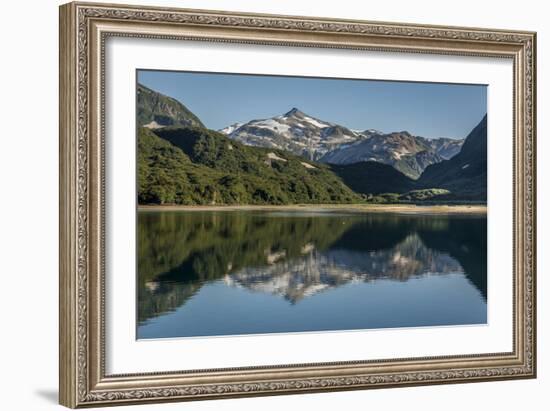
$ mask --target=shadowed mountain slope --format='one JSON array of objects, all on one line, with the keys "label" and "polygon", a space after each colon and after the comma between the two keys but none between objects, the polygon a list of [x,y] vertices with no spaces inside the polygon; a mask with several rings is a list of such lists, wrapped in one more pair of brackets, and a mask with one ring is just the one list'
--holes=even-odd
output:
[{"label": "shadowed mountain slope", "polygon": [[480,123],[471,131],[467,137],[459,154],[449,160],[446,160],[437,164],[430,165],[424,172],[418,181],[418,187],[423,188],[430,188],[434,187],[448,189],[452,193],[447,197],[450,199],[461,199],[482,201],[486,201],[487,197],[487,116],[484,116]]}]

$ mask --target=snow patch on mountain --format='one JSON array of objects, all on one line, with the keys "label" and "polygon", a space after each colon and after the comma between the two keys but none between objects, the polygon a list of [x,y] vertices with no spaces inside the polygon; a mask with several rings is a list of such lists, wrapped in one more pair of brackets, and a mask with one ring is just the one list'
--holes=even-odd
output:
[{"label": "snow patch on mountain", "polygon": [[269,159],[278,161],[287,162],[287,160],[283,158],[276,155],[275,153],[271,152],[267,154],[267,156]]},{"label": "snow patch on mountain", "polygon": [[164,126],[159,124],[155,121],[154,120],[147,124],[144,124],[143,127],[151,129],[156,129],[163,128]]},{"label": "snow patch on mountain", "polygon": [[305,162],[301,162],[301,163],[305,168],[312,169],[316,169],[318,168],[310,164]]},{"label": "snow patch on mountain", "polygon": [[244,124],[242,123],[237,123],[239,122],[232,124],[231,125],[221,129],[218,131],[220,132],[227,135],[231,134],[233,132],[241,126]]},{"label": "snow patch on mountain", "polygon": [[313,118],[306,115],[305,117],[304,115],[304,120],[309,123],[316,127],[322,128],[326,127],[328,123],[321,122]]}]

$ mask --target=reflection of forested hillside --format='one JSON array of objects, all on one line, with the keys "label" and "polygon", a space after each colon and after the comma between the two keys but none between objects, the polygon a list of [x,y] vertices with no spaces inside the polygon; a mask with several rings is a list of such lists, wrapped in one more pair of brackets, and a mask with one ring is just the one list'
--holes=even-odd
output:
[{"label": "reflection of forested hillside", "polygon": [[404,281],[412,277],[430,273],[439,274],[463,271],[486,297],[486,218],[435,216],[412,216],[376,214],[326,214],[285,213],[216,212],[158,213],[141,212],[138,219],[139,322],[179,307],[195,294],[205,282],[223,279],[227,284],[281,296],[293,303],[318,292],[356,281],[370,281],[382,278]]},{"label": "reflection of forested hillside", "polygon": [[172,282],[152,281],[144,284],[140,282],[138,291],[139,295],[138,308],[138,322],[140,323],[147,319],[163,313],[172,311],[183,304],[197,292],[201,288],[202,284],[198,282]]},{"label": "reflection of forested hillside", "polygon": [[448,219],[447,223],[448,225],[446,230],[430,230],[420,226],[417,231],[426,246],[447,253],[459,262],[470,281],[479,289],[485,298],[487,298],[487,222],[486,218],[469,218],[465,217],[461,219]]},{"label": "reflection of forested hillside", "polygon": [[[153,279],[162,274],[166,276],[173,271],[180,271],[179,267],[187,260],[195,274],[202,279],[218,278],[227,272],[229,266],[235,269],[245,266],[265,264],[271,254],[275,254],[284,249],[287,257],[301,256],[303,245],[313,243],[317,249],[324,249],[337,239],[352,223],[352,219],[322,218],[305,215],[301,217],[283,216],[266,217],[265,214],[230,212],[152,213],[139,213],[138,232],[138,266],[141,280]],[[189,278],[190,272],[178,274]]]},{"label": "reflection of forested hillside", "polygon": [[[224,212],[214,213],[193,212],[189,213],[146,213],[139,213],[138,224],[138,291],[139,305],[150,307],[150,315],[138,308],[138,319],[142,320],[179,306],[196,292],[204,282],[218,279],[231,272],[247,267],[260,267],[282,259],[291,259],[302,255],[304,245],[311,244],[317,249],[325,249],[347,229],[351,222],[332,218],[299,217],[281,216],[267,218],[261,214]],[[188,284],[194,284],[190,293]]]}]

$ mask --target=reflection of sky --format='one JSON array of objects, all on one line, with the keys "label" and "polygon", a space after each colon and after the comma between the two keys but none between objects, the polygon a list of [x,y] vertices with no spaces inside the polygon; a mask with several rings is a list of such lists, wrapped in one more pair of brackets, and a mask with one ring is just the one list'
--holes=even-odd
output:
[{"label": "reflection of sky", "polygon": [[334,289],[329,293],[319,293],[294,305],[278,296],[253,292],[244,288],[228,287],[222,280],[204,285],[198,293],[175,311],[150,320],[138,329],[138,338],[148,338],[246,334],[255,333],[316,331],[470,324],[484,324],[487,320],[486,304],[481,294],[462,273],[412,278],[405,282],[383,280],[367,283],[351,283]]},{"label": "reflection of sky", "polygon": [[413,134],[430,138],[437,137],[465,138],[487,112],[487,88],[483,85],[472,85],[331,79],[286,77],[150,71],[139,70],[137,80],[146,86],[180,101],[199,117],[206,126],[212,129],[220,129],[236,122],[244,122],[281,115],[296,107],[308,114],[326,121],[337,123],[352,129],[376,129],[386,132],[407,130]]}]

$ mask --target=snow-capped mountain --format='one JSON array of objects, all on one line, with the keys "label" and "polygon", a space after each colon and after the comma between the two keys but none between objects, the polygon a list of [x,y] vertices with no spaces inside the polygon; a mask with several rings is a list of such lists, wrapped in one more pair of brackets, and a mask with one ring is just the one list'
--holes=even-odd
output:
[{"label": "snow-capped mountain", "polygon": [[427,144],[438,154],[443,158],[447,160],[453,157],[460,152],[461,148],[464,143],[465,139],[459,139],[443,138],[429,139],[422,137],[418,137],[416,138],[421,139]]},{"label": "snow-capped mountain", "polygon": [[342,165],[365,161],[375,161],[391,165],[411,178],[418,178],[425,168],[430,165],[452,157],[459,152],[464,140],[456,140],[448,138],[429,139],[412,135],[406,131],[387,134],[375,129],[353,130],[343,126],[318,119],[304,113],[296,107],[285,114],[266,119],[253,120],[243,124],[236,123],[219,131],[231,138],[248,145],[285,150],[312,160]]},{"label": "snow-capped mountain", "polygon": [[343,146],[352,144],[365,138],[365,135],[336,124],[320,120],[304,113],[297,108],[293,109],[283,115],[276,116],[272,118],[257,120],[253,120],[241,125],[234,124],[219,131],[236,140],[248,145],[258,146],[285,150],[312,160],[317,160],[330,151]]},{"label": "snow-capped mountain", "polygon": [[342,165],[366,161],[375,161],[391,165],[406,175],[413,178],[418,178],[424,169],[429,165],[442,161],[444,158],[437,153],[432,147],[427,139],[416,137],[405,131],[386,134],[377,134],[369,136],[370,137],[348,147],[341,147],[328,153],[319,160],[323,162]]}]

